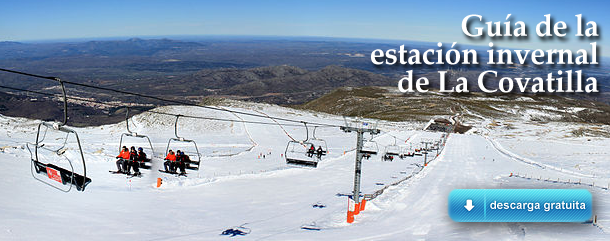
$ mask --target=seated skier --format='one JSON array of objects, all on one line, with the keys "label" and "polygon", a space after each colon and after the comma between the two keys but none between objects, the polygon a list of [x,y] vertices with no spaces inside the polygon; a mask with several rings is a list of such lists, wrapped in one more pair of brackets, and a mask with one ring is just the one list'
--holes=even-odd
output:
[{"label": "seated skier", "polygon": [[128,171],[123,167],[126,167],[126,165],[130,158],[130,153],[126,146],[123,146],[121,151],[120,154],[115,158],[119,159],[116,161],[117,168],[117,172],[122,173]]},{"label": "seated skier", "polygon": [[321,158],[324,153],[324,152],[321,146],[319,146],[316,151],[317,158],[320,159],[321,159]]},{"label": "seated skier", "polygon": [[141,147],[139,147],[137,153],[131,157],[130,166],[134,171],[134,175],[139,175],[141,174],[139,170],[140,166],[143,165],[147,158],[146,154],[143,152],[143,148]]},{"label": "seated skier", "polygon": [[133,165],[132,163],[133,163],[137,156],[137,152],[134,146],[132,146],[131,148],[130,146],[129,157],[129,158],[124,161],[122,165],[123,169],[123,172],[127,174],[131,174],[131,172],[130,170]]},{"label": "seated skier", "polygon": [[180,170],[180,174],[182,175],[186,174],[186,171],[185,171],[187,163],[190,163],[190,158],[189,156],[184,154],[185,153],[179,150],[177,152],[176,159],[176,163]]},{"label": "seated skier", "polygon": [[313,156],[315,152],[315,148],[313,144],[309,147],[309,148],[307,152],[307,156],[309,157],[313,157]]},{"label": "seated skier", "polygon": [[171,150],[170,149],[165,159],[164,166],[165,171],[171,173],[175,172],[175,168],[176,157],[175,153]]}]

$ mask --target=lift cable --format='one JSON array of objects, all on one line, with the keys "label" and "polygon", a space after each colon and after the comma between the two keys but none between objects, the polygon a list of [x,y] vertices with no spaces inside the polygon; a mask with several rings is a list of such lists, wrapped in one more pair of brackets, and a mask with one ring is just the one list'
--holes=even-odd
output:
[{"label": "lift cable", "polygon": [[[176,114],[158,111],[150,110],[139,110],[145,112],[156,114],[172,116],[179,116],[188,118],[219,121],[244,123],[251,124],[273,125],[277,125],[277,123],[254,121],[239,120],[218,118],[187,115]],[[124,105],[102,102],[79,97],[68,96],[67,99],[80,101],[97,104],[121,108],[125,107]],[[36,94],[57,97],[61,97],[61,95],[36,91],[0,85],[0,88]],[[289,126],[302,127],[302,124],[284,124],[285,126]]]},{"label": "lift cable", "polygon": [[[231,113],[263,118],[265,118],[283,121],[295,123],[302,123],[305,121],[301,121],[283,118],[267,116],[251,113],[240,111],[230,110],[209,106],[201,105],[183,101],[169,99],[127,91],[112,89],[110,88],[91,85],[62,80],[56,77],[44,76],[33,74],[23,72],[0,68],[0,71],[8,72],[27,76],[51,80],[58,81],[68,84],[84,87],[113,92],[129,95],[151,99],[160,101],[188,106],[199,107],[219,111],[229,112]],[[329,127],[341,127],[340,125],[326,124],[323,123],[307,122],[313,125]]]}]

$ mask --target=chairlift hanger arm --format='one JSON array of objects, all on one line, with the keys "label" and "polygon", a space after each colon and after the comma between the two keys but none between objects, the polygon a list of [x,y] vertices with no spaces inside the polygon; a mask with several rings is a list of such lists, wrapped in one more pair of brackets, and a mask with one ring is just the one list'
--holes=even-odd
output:
[{"label": "chairlift hanger arm", "polygon": [[68,120],[68,115],[67,110],[68,112],[67,96],[64,83],[59,78],[55,79],[60,83],[62,91],[63,97],[63,104],[64,120],[61,126],[66,125]]},{"label": "chairlift hanger arm", "polygon": [[126,114],[125,119],[126,125],[126,129],[129,134],[131,135],[135,134],[129,129],[129,113],[130,109],[129,107],[125,107],[126,109]]},{"label": "chairlift hanger arm", "polygon": [[174,127],[175,127],[174,129],[175,137],[180,140],[184,140],[184,138],[178,136],[177,131],[179,117],[182,115],[175,115],[176,119],[175,118],[175,123]]},{"label": "chairlift hanger arm", "polygon": [[309,133],[307,125],[307,122],[301,122],[304,124],[306,131],[306,138],[304,142],[307,142],[309,139]]}]

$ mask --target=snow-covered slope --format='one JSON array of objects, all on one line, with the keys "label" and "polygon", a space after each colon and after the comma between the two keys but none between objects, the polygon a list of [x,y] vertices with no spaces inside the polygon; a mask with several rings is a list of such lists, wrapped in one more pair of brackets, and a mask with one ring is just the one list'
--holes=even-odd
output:
[{"label": "snow-covered slope", "polygon": [[[76,128],[83,143],[88,175],[93,181],[84,193],[77,192],[63,193],[38,182],[31,176],[29,155],[24,143],[34,141],[37,121],[0,116],[0,194],[0,240],[78,239],[99,240],[219,240],[232,238],[220,235],[222,231],[237,226],[247,227],[252,233],[232,239],[261,240],[472,240],[522,239],[603,240],[608,238],[610,193],[607,189],[609,175],[608,150],[610,142],[603,138],[592,140],[546,135],[542,141],[539,133],[549,130],[549,126],[537,126],[516,122],[512,126],[523,131],[518,135],[502,129],[489,129],[482,135],[466,135],[452,134],[440,156],[410,179],[388,189],[369,203],[353,224],[346,224],[347,197],[340,195],[350,193],[353,186],[355,134],[343,132],[337,128],[319,128],[315,136],[325,139],[329,147],[329,153],[316,169],[288,167],[282,156],[289,138],[305,139],[304,127],[248,124],[180,118],[178,135],[196,141],[203,155],[201,171],[190,171],[188,177],[177,177],[157,172],[169,138],[174,136],[174,117],[142,113],[130,121],[132,131],[150,136],[155,152],[154,168],[143,172],[143,177],[129,179],[122,175],[112,175],[107,170],[114,170],[120,135],[125,131],[124,123],[91,128]],[[457,188],[588,188],[594,196],[594,214],[599,217],[599,225],[566,223],[455,223],[447,215],[447,200],[449,192]],[[384,163],[377,156],[363,162],[362,194],[370,194],[413,173],[423,162],[423,157],[416,157]],[[384,132],[374,138],[381,150],[395,141],[393,135],[415,145],[424,139],[439,139],[441,134],[421,131],[425,123],[381,123],[380,127]],[[334,124],[344,124],[341,117],[301,111],[261,104],[232,107],[237,110],[274,116]],[[258,118],[189,107],[171,106],[159,110],[178,114],[263,121]],[[147,146],[140,140],[131,140],[124,145]],[[319,226],[319,231],[300,229],[305,224]],[[74,155],[75,146],[68,144],[67,155]],[[185,144],[169,148],[188,150],[192,147]],[[162,187],[156,188],[157,177],[163,178]],[[315,208],[313,204],[322,204],[325,208]],[[588,160],[580,158],[583,152]]]}]

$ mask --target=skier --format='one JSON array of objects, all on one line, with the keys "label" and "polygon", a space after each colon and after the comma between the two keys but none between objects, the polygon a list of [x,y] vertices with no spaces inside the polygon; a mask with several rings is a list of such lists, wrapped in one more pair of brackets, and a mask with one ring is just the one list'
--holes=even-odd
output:
[{"label": "skier", "polygon": [[[191,161],[189,156],[184,154],[184,152],[178,150],[177,152],[176,159],[178,168],[179,166],[180,171],[180,175],[185,175],[186,173],[185,168],[186,170],[186,164],[191,162],[189,161]],[[175,171],[175,168],[174,169]]]},{"label": "skier", "polygon": [[322,156],[324,151],[323,150],[321,146],[320,145],[316,151],[316,154],[318,159],[321,159],[321,155]]},{"label": "skier", "polygon": [[128,174],[128,176],[131,172],[130,170],[133,165],[133,163],[137,157],[137,152],[134,146],[131,146],[130,149],[129,154],[129,158],[124,161],[122,165],[124,173]]},{"label": "skier", "polygon": [[145,153],[143,152],[143,148],[139,146],[138,151],[135,156],[130,163],[130,167],[132,167],[134,171],[134,175],[141,175],[140,171],[139,170],[140,165],[144,163],[147,159],[147,157]]},{"label": "skier", "polygon": [[123,145],[122,150],[118,156],[115,158],[119,159],[116,161],[117,168],[117,172],[121,173],[126,171],[124,167],[126,167],[126,165],[130,158],[130,153],[126,146],[124,146]]},{"label": "skier", "polygon": [[169,150],[168,154],[165,159],[166,160],[164,163],[164,168],[166,172],[175,172],[175,167],[176,157],[175,153],[171,150]]},{"label": "skier", "polygon": [[313,144],[312,144],[308,150],[307,153],[308,157],[313,157],[315,150],[315,148]]}]

